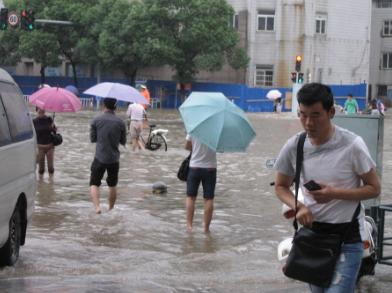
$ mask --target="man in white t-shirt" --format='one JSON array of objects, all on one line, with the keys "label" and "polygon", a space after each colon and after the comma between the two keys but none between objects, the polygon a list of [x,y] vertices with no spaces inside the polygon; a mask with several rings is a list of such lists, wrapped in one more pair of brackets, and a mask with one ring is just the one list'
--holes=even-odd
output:
[{"label": "man in white t-shirt", "polygon": [[137,147],[140,150],[144,149],[144,145],[140,138],[142,134],[143,127],[143,123],[146,118],[146,112],[144,108],[141,104],[135,103],[131,103],[128,107],[127,112],[127,116],[130,120],[130,134],[132,145],[132,150],[135,151]]},{"label": "man in white t-shirt", "polygon": [[187,134],[185,149],[192,151],[187,180],[187,190],[186,207],[187,227],[190,232],[193,226],[193,220],[195,207],[195,203],[200,183],[202,183],[203,188],[204,206],[204,231],[208,234],[213,212],[213,203],[216,183],[217,167],[216,152],[207,146],[191,136]]},{"label": "man in white t-shirt", "polygon": [[[303,149],[304,156],[300,179],[300,187],[304,196],[304,203],[298,203],[297,219],[299,223],[321,233],[331,233],[331,231],[341,234],[343,241],[341,255],[335,268],[335,278],[329,288],[321,288],[310,284],[311,292],[327,292],[326,290],[333,290],[328,292],[354,292],[357,277],[363,253],[363,246],[362,242],[364,214],[362,210],[353,225],[348,226],[360,201],[378,196],[380,192],[380,183],[375,169],[375,165],[362,138],[347,130],[333,124],[331,120],[335,114],[334,101],[332,93],[329,87],[318,83],[305,84],[298,93],[299,114],[301,123],[307,135]],[[296,151],[299,133],[289,139],[281,150],[275,165],[276,172],[275,190],[279,199],[291,208],[295,210],[295,198],[291,189],[291,185],[295,176]],[[312,179],[321,186],[321,190],[311,191],[307,190],[303,185]]]}]

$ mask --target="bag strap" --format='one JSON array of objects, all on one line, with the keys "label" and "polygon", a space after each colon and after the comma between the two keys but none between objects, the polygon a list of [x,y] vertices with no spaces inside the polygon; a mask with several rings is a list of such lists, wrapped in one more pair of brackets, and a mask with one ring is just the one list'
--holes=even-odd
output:
[{"label": "bag strap", "polygon": [[302,166],[303,158],[303,148],[306,137],[306,132],[304,132],[300,134],[300,136],[297,145],[296,165],[296,169],[294,181],[295,185],[295,214],[293,222],[293,225],[296,232],[298,230],[298,226],[297,219],[296,217],[298,208],[297,209],[298,201],[298,194],[300,178],[300,174]]},{"label": "bag strap", "polygon": [[[293,222],[293,225],[296,233],[298,229],[298,224],[296,216],[297,215],[298,207],[298,195],[300,179],[300,174],[302,166],[303,158],[303,150],[304,144],[306,137],[306,132],[304,132],[300,134],[300,136],[297,145],[296,167],[295,178],[294,177],[295,189],[295,214]],[[360,212],[361,208],[361,202],[359,202],[357,207],[353,215],[351,222],[354,222],[358,216]]]}]

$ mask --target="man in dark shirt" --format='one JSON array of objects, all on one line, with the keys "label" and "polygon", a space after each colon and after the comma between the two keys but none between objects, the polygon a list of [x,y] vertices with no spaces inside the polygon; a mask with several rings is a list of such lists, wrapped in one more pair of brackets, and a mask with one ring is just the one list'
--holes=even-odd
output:
[{"label": "man in dark shirt", "polygon": [[116,186],[118,181],[119,163],[120,152],[118,148],[120,143],[125,146],[126,142],[126,127],[124,122],[114,114],[117,100],[112,98],[105,98],[103,101],[104,106],[103,113],[94,118],[91,124],[90,131],[90,139],[92,143],[96,143],[96,151],[94,160],[91,166],[90,187],[91,197],[97,214],[101,213],[99,187],[105,171],[107,171],[107,176],[106,181],[109,188],[109,210],[113,209],[116,200],[117,194]]}]

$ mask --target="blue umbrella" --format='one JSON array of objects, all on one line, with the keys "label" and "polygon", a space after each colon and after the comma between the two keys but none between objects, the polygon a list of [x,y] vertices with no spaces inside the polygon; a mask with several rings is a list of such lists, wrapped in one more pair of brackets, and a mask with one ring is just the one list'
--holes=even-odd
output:
[{"label": "blue umbrella", "polygon": [[78,96],[79,94],[79,90],[73,85],[68,85],[64,88],[69,91],[75,95]]},{"label": "blue umbrella", "polygon": [[244,112],[237,106],[225,97],[222,93],[216,92],[192,92],[183,104],[179,108],[180,113],[184,122],[187,133],[217,152],[241,152],[245,151],[250,142],[255,136],[255,132]]}]

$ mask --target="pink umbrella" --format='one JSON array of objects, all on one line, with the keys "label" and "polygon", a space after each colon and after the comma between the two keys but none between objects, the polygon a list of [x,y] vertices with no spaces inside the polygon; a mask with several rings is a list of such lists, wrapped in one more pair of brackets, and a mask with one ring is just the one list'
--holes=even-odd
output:
[{"label": "pink umbrella", "polygon": [[79,98],[69,91],[62,88],[54,87],[44,87],[32,94],[29,98],[29,102],[34,105],[46,111],[57,112],[75,112],[81,110],[81,102]]}]

